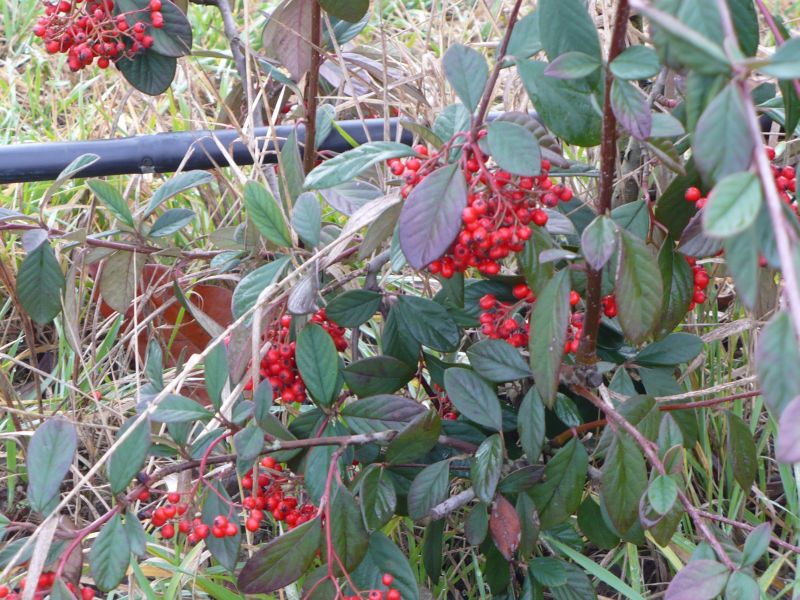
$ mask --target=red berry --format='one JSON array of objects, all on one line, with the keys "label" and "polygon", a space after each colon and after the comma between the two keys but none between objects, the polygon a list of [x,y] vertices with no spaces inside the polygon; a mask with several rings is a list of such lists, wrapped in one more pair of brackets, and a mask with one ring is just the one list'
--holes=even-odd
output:
[{"label": "red berry", "polygon": [[81,590],[81,596],[82,600],[93,600],[95,597],[95,589],[88,587],[83,587]]},{"label": "red berry", "polygon": [[211,533],[214,537],[218,538],[221,538],[226,537],[226,528],[224,527],[219,527],[215,526],[211,528]]},{"label": "red berry", "polygon": [[194,527],[194,532],[199,539],[203,539],[207,538],[210,532],[210,528],[205,524],[201,524]]},{"label": "red berry", "polygon": [[391,586],[394,580],[394,578],[392,574],[388,573],[384,573],[382,576],[382,581],[383,585],[387,587]]},{"label": "red berry", "polygon": [[384,600],[384,594],[382,591],[376,590],[371,590],[368,596],[368,600]]},{"label": "red berry", "polygon": [[391,589],[387,592],[386,599],[387,600],[401,600],[401,594],[399,590],[395,589]]},{"label": "red berry", "polygon": [[259,520],[251,517],[246,520],[245,526],[248,531],[254,532],[258,530],[260,526]]},{"label": "red berry", "polygon": [[150,3],[150,10],[153,11],[160,11],[162,7],[162,3],[161,0],[151,0]]},{"label": "red berry", "polygon": [[160,533],[162,537],[166,539],[172,539],[175,535],[175,527],[171,524],[166,524],[161,528]]},{"label": "red berry", "polygon": [[5,585],[0,585],[0,598],[5,598],[9,595],[10,591],[10,589]]},{"label": "red berry", "polygon": [[163,27],[164,22],[162,13],[158,11],[153,11],[150,16],[151,18],[151,22],[153,27],[159,29]]},{"label": "red berry", "polygon": [[706,298],[705,293],[701,290],[695,290],[693,297],[693,301],[697,304],[701,304],[705,302]]},{"label": "red berry", "polygon": [[191,524],[189,521],[185,520],[181,520],[179,523],[179,531],[184,534],[188,534],[191,530]]},{"label": "red berry", "polygon": [[699,188],[692,186],[687,189],[685,193],[685,199],[690,202],[696,202],[703,196]]},{"label": "red berry", "polygon": [[531,291],[529,287],[526,284],[522,283],[517,285],[512,289],[512,293],[514,297],[520,300],[524,299],[529,295]]},{"label": "red berry", "polygon": [[574,306],[577,305],[580,301],[580,296],[575,290],[571,290],[570,292],[569,299],[570,305]]},{"label": "red berry", "polygon": [[239,531],[239,529],[235,522],[228,522],[227,527],[226,525],[225,532],[226,536],[231,537],[235,536]]},{"label": "red berry", "polygon": [[228,524],[228,520],[225,516],[221,515],[219,515],[214,518],[213,522],[213,526],[215,527],[224,529],[227,525]]}]

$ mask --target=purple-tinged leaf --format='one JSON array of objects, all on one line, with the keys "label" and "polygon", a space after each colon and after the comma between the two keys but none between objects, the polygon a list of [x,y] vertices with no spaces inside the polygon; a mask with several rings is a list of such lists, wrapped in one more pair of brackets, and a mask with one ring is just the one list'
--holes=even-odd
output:
[{"label": "purple-tinged leaf", "polygon": [[729,571],[726,566],[713,560],[696,560],[689,563],[680,571],[670,583],[666,591],[665,600],[711,600],[722,592],[729,578]]},{"label": "purple-tinged leaf", "polygon": [[570,311],[569,298],[570,283],[568,270],[564,269],[555,275],[544,288],[536,301],[531,318],[531,333],[529,346],[531,369],[534,375],[536,387],[546,405],[552,407],[555,399],[558,383],[558,374],[563,357]]},{"label": "purple-tinged leaf", "polygon": [[571,51],[560,55],[545,68],[544,75],[555,78],[570,80],[583,78],[593,73],[599,69],[602,64],[598,58],[578,51]]},{"label": "purple-tinged leaf", "polygon": [[598,215],[584,230],[581,236],[581,248],[586,261],[593,269],[597,270],[603,267],[612,256],[616,248],[617,243],[616,232],[617,228],[613,220],[604,215]]},{"label": "purple-tinged leaf", "polygon": [[682,233],[678,247],[680,252],[685,255],[699,258],[703,258],[715,255],[722,247],[722,240],[708,236],[704,231],[702,223],[702,212],[697,212],[689,221]]},{"label": "purple-tinged leaf", "polygon": [[779,419],[778,436],[776,452],[776,457],[778,461],[786,463],[796,463],[800,462],[800,396],[790,402],[784,409]]},{"label": "purple-tinged leaf", "polygon": [[641,343],[658,323],[662,301],[663,283],[656,258],[644,242],[624,230],[620,230],[619,244],[620,248],[616,278],[616,295],[618,307],[618,317],[623,330],[633,343]]},{"label": "purple-tinged leaf", "polygon": [[782,424],[782,412],[797,398],[800,385],[800,371],[797,367],[800,362],[800,355],[789,316],[784,310],[774,316],[761,331],[756,348],[756,366],[764,399],[773,417]]},{"label": "purple-tinged leaf", "polygon": [[467,187],[463,173],[457,164],[452,164],[431,173],[416,186],[407,199],[400,214],[399,225],[400,246],[409,264],[416,269],[421,269],[444,254],[457,236],[462,224],[461,214],[467,203]]},{"label": "purple-tinged leaf", "polygon": [[646,100],[641,92],[632,84],[624,80],[616,79],[612,83],[611,98],[612,110],[623,128],[635,138],[642,141],[650,136],[652,125],[652,115]]}]

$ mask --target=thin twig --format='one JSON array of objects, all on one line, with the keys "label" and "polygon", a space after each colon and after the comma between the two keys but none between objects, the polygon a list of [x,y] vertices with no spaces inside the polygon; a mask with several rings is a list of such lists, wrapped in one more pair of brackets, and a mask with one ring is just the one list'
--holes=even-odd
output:
[{"label": "thin twig", "polygon": [[312,8],[311,25],[311,62],[306,89],[305,98],[306,127],[303,157],[305,174],[309,173],[314,168],[316,161],[316,149],[315,145],[316,129],[316,118],[319,88],[319,78],[321,62],[321,55],[319,50],[321,42],[321,12],[319,0],[310,0]]}]

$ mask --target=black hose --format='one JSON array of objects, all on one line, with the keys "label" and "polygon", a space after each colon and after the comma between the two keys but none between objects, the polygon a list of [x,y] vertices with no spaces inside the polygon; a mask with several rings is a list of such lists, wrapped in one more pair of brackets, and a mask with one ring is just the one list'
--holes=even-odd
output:
[{"label": "black hose", "polygon": [[[219,166],[230,166],[220,147],[226,150],[237,165],[253,164],[253,156],[235,129],[210,131],[174,132],[113,139],[73,142],[27,143],[0,147],[0,184],[55,180],[64,168],[82,154],[97,154],[100,159],[80,172],[80,177],[92,177],[127,174],[175,172],[183,164],[182,170],[209,169]],[[358,144],[384,139],[384,119],[338,121],[338,126]],[[273,141],[277,137],[280,146],[296,126],[289,125],[276,127],[271,137],[268,128],[258,128],[255,133],[260,151],[269,150],[264,157],[265,162],[277,162]],[[334,127],[319,150],[341,152],[351,149],[353,145]],[[392,117],[389,121],[390,139],[394,141],[400,119]],[[413,134],[407,129],[402,131],[400,143],[412,144]],[[305,136],[305,126],[296,125],[298,140],[302,142]]]}]

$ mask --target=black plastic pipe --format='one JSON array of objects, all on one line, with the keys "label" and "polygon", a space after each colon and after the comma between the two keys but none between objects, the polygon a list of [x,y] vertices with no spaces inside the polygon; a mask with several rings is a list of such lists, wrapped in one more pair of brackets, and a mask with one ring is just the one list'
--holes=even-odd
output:
[{"label": "black plastic pipe", "polygon": [[[253,164],[253,156],[235,129],[225,130],[164,133],[113,139],[73,142],[30,143],[0,146],[0,184],[55,180],[64,168],[82,154],[97,154],[100,159],[80,172],[80,177],[91,177],[128,174],[175,172],[183,163],[183,170],[206,169],[230,165],[220,146],[227,151],[237,165]],[[338,126],[358,144],[384,139],[384,119],[338,121]],[[277,162],[273,140],[277,137],[279,148],[296,126],[299,142],[305,139],[305,125],[277,126],[271,136],[267,127],[256,129],[255,134],[260,151],[269,150],[264,157],[265,162]],[[319,150],[341,152],[351,149],[353,145],[334,127]],[[392,117],[389,121],[390,139],[394,141],[400,119]],[[414,136],[409,130],[403,130],[399,142],[411,145]]]}]

